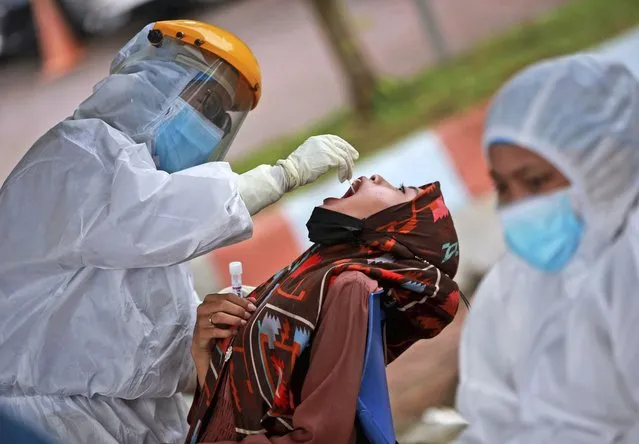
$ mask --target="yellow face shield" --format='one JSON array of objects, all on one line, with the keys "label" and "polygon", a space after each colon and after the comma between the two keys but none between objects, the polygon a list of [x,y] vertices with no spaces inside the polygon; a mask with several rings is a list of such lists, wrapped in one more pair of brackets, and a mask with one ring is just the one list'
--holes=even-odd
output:
[{"label": "yellow face shield", "polygon": [[[185,67],[196,73],[180,94],[175,103],[169,107],[169,113],[163,120],[168,121],[184,111],[184,107],[188,106],[197,112],[203,119],[200,125],[204,127],[204,134],[221,134],[221,140],[213,146],[207,161],[223,160],[249,111],[255,107],[260,98],[261,82],[259,67],[254,57],[246,45],[230,33],[200,22],[181,20],[180,21],[158,22],[149,33],[148,39],[153,46],[160,47],[170,38],[172,46],[176,44],[180,47],[174,58],[174,62]],[[192,122],[197,117],[190,117],[188,128],[192,131],[198,131]]]}]

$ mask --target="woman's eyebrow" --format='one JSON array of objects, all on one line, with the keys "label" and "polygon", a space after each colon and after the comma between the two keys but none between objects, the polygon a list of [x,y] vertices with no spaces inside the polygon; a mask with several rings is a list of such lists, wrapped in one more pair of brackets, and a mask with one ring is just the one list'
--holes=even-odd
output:
[{"label": "woman's eyebrow", "polygon": [[419,195],[420,191],[421,191],[418,187],[408,186],[409,187],[405,187],[404,190],[403,189],[405,195],[409,195],[409,193],[407,193],[407,190],[411,190],[414,191],[414,195],[409,197],[413,198]]}]

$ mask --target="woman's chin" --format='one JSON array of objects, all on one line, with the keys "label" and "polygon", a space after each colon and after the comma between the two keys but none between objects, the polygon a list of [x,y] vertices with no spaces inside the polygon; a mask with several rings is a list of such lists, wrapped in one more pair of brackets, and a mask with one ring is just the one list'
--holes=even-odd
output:
[{"label": "woman's chin", "polygon": [[340,198],[339,198],[330,197],[323,200],[322,207],[329,207],[333,206],[341,200]]}]

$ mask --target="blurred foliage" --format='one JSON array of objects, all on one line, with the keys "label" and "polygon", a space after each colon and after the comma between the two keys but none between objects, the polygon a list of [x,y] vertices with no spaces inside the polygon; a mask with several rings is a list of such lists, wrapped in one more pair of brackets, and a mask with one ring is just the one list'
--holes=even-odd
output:
[{"label": "blurred foliage", "polygon": [[317,134],[336,134],[348,140],[365,156],[394,142],[408,133],[427,126],[445,117],[452,115],[488,98],[511,76],[525,66],[540,59],[578,51],[597,44],[639,24],[639,5],[636,0],[577,0],[482,44],[459,56],[455,57],[408,80],[383,80],[376,91],[374,119],[368,124],[357,118],[352,111],[341,110],[301,132],[272,142],[240,159],[232,161],[235,172],[243,172],[263,163],[270,164],[286,156],[307,138]]}]

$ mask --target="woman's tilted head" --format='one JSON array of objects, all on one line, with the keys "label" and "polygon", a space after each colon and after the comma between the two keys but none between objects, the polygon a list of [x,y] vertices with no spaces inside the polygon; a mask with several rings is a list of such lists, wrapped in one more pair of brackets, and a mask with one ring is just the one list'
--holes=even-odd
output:
[{"label": "woman's tilted head", "polygon": [[457,236],[453,222],[445,203],[438,182],[419,187],[393,186],[378,174],[367,178],[359,178],[354,184],[354,193],[350,188],[342,198],[325,198],[323,205],[315,208],[307,224],[310,240],[314,243],[327,246],[342,244],[351,249],[354,244],[360,249],[392,254],[395,258],[424,260],[436,266],[449,275],[454,276],[457,270],[459,255]]},{"label": "woman's tilted head", "polygon": [[381,176],[376,174],[369,178],[365,177],[360,177],[353,182],[353,189],[349,188],[342,198],[334,198],[330,197],[324,200],[322,207],[329,210],[336,211],[355,218],[361,219],[365,218],[394,205],[409,201],[416,197],[419,191],[417,187],[407,187],[403,185],[396,187],[392,185]]}]

